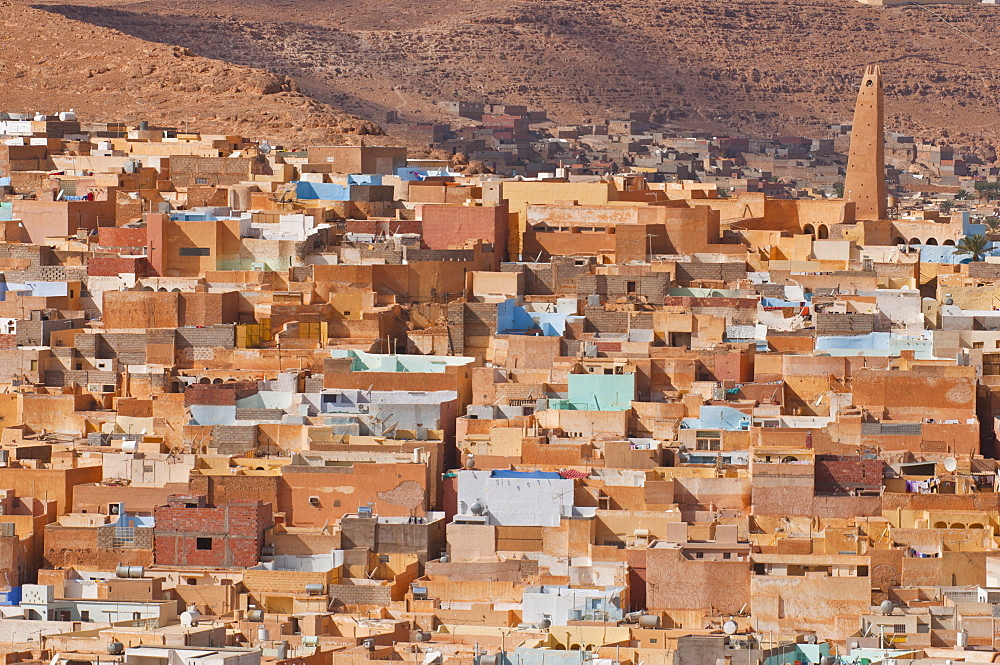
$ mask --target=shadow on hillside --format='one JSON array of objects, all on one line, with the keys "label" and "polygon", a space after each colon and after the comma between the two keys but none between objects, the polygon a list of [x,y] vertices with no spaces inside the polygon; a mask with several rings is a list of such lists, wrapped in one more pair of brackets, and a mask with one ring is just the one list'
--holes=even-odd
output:
[{"label": "shadow on hillside", "polygon": [[[379,107],[346,92],[342,86],[303,83],[304,77],[316,81],[310,62],[296,55],[293,50],[284,48],[283,40],[263,38],[257,26],[246,23],[178,14],[165,15],[106,7],[61,4],[57,5],[32,5],[36,9],[60,15],[68,19],[114,30],[145,41],[186,48],[196,55],[232,64],[248,66],[295,78],[299,83],[304,94],[329,105],[383,124],[386,108]],[[284,35],[314,44],[333,41],[339,42],[328,46],[342,49],[354,47],[348,35],[336,35],[308,24],[282,22],[274,23]]]}]

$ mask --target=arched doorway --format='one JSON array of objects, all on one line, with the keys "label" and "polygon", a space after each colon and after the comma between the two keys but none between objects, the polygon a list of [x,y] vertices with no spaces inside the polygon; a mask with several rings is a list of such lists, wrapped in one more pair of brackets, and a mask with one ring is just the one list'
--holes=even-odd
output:
[{"label": "arched doorway", "polygon": [[820,225],[818,228],[818,239],[827,239],[829,236],[829,231],[827,225]]},{"label": "arched doorway", "polygon": [[808,224],[803,227],[803,232],[804,234],[815,235],[815,228],[810,224]]},{"label": "arched doorway", "polygon": [[905,239],[901,237],[897,237],[893,240],[893,244],[900,245],[905,245],[906,243]]},{"label": "arched doorway", "polygon": [[926,243],[926,245],[933,246],[939,245],[936,239],[934,238],[929,238]]},{"label": "arched doorway", "polygon": [[943,242],[942,245],[947,246],[955,246],[955,244],[954,240],[948,239]]},{"label": "arched doorway", "polygon": [[920,245],[921,243],[919,239],[915,238],[911,238],[909,242],[910,245]]}]

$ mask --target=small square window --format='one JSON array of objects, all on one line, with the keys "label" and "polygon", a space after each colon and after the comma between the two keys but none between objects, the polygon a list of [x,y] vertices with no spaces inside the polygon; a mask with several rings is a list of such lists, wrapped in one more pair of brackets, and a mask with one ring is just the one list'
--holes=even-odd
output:
[{"label": "small square window", "polygon": [[196,539],[196,550],[212,550],[212,538],[208,537],[200,537]]},{"label": "small square window", "polygon": [[382,563],[388,563],[390,558],[389,555],[385,554],[380,554],[379,557],[379,561]]},{"label": "small square window", "polygon": [[195,184],[198,185],[207,185],[208,183],[208,178],[199,177],[195,179]]}]

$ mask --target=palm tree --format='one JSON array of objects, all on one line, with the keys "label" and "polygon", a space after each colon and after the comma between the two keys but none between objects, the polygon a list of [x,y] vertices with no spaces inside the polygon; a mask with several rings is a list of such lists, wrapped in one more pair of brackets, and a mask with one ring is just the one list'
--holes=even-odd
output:
[{"label": "palm tree", "polygon": [[959,240],[956,246],[956,254],[967,254],[972,255],[972,262],[979,261],[992,244],[985,234],[976,234],[967,236]]},{"label": "palm tree", "polygon": [[983,220],[990,233],[996,233],[1000,232],[1000,217],[996,216],[990,216]]},{"label": "palm tree", "polygon": [[958,200],[970,200],[973,198],[973,194],[966,190],[962,189],[956,194],[955,198]]}]

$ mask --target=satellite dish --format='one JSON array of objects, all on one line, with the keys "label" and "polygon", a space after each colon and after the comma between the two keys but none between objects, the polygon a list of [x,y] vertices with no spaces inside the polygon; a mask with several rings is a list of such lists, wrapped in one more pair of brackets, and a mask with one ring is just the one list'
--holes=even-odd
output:
[{"label": "satellite dish", "polygon": [[727,620],[723,625],[723,631],[728,635],[732,635],[736,633],[738,629],[738,626],[736,622],[732,620]]},{"label": "satellite dish", "polygon": [[885,600],[880,604],[879,608],[883,615],[888,616],[892,615],[895,607],[893,603],[889,600]]},{"label": "satellite dish", "polygon": [[946,471],[950,472],[954,472],[957,468],[957,460],[953,457],[948,456],[944,462],[944,467]]}]

